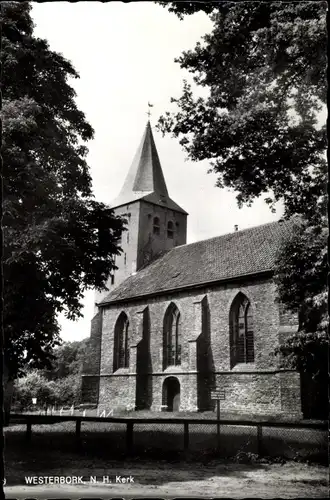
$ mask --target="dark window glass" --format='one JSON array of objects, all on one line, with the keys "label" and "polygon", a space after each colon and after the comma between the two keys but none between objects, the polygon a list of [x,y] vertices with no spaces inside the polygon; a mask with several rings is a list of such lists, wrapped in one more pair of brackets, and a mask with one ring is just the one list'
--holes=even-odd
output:
[{"label": "dark window glass", "polygon": [[181,343],[180,320],[180,315],[179,311],[173,303],[168,309],[165,315],[164,322],[164,360],[164,368],[175,365],[181,365]]},{"label": "dark window glass", "polygon": [[125,313],[122,313],[119,317],[116,324],[115,328],[114,343],[114,363],[113,370],[115,371],[121,368],[129,368],[129,322],[127,317]]},{"label": "dark window glass", "polygon": [[239,363],[249,363],[254,362],[254,343],[253,320],[250,303],[246,296],[241,293],[236,298],[233,303],[230,314],[230,327],[231,365],[232,367]]}]

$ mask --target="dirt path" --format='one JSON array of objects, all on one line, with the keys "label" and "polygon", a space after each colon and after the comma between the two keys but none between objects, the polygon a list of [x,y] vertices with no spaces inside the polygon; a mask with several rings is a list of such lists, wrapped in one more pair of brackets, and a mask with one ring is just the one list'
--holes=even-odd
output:
[{"label": "dirt path", "polygon": [[[22,499],[32,497],[39,500],[55,496],[59,498],[70,498],[93,497],[106,498],[118,496],[122,498],[153,497],[171,498],[180,496],[209,498],[214,496],[225,498],[328,498],[329,494],[328,483],[328,471],[327,467],[290,463],[282,465],[247,464],[213,464],[207,465],[189,464],[147,463],[125,464],[107,469],[94,469],[93,473],[98,479],[98,484],[90,484],[88,476],[84,476],[85,485],[75,486],[13,486],[5,487],[6,498]],[[132,476],[135,483],[125,484],[115,483],[117,476]],[[77,470],[65,470],[65,477],[76,476]],[[107,480],[112,484],[102,484],[103,476],[107,476]]]}]

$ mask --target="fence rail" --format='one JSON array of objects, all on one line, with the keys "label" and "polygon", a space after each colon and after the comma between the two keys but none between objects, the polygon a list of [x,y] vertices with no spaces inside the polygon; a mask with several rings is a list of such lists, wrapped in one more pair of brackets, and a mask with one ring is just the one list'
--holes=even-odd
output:
[{"label": "fence rail", "polygon": [[328,423],[324,421],[314,422],[286,422],[262,420],[258,421],[225,419],[208,419],[183,417],[163,418],[153,417],[149,418],[145,417],[132,417],[128,416],[122,417],[113,416],[105,417],[90,416],[70,415],[50,415],[28,414],[10,414],[11,420],[28,420],[32,423],[38,424],[42,423],[44,424],[62,421],[81,421],[117,423],[126,423],[130,422],[140,424],[156,423],[165,424],[178,424],[186,422],[190,424],[216,425],[219,421],[221,425],[240,426],[247,426],[252,427],[257,426],[268,427],[313,429],[324,430],[328,430]]}]

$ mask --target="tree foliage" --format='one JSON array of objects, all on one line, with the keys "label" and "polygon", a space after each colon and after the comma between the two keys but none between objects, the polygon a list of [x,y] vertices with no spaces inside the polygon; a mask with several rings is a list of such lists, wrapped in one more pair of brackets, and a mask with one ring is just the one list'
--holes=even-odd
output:
[{"label": "tree foliage", "polygon": [[166,8],[171,12],[175,13],[180,19],[183,19],[185,15],[191,15],[196,13],[200,11],[210,14],[218,7],[218,2],[210,2],[206,1],[202,2],[193,2],[183,0],[179,2],[170,2],[156,1],[155,3],[159,4]]},{"label": "tree foliage", "polygon": [[16,380],[15,382],[13,399],[16,405],[22,410],[32,407],[32,398],[36,398],[39,407],[47,404],[54,403],[55,398],[53,385],[37,370],[32,370],[23,377]]},{"label": "tree foliage", "polygon": [[89,346],[89,339],[85,339],[81,341],[69,342],[65,342],[53,350],[53,359],[51,363],[51,369],[36,369],[31,367],[32,363],[26,364],[24,368],[25,375],[17,378],[14,385],[14,393],[13,397],[15,404],[23,410],[30,408],[32,404],[32,398],[37,398],[37,403],[38,407],[48,405],[78,405],[81,401],[81,387],[82,381],[81,374],[84,360],[88,352]]},{"label": "tree foliage", "polygon": [[[208,90],[208,97],[196,97],[191,84],[184,83],[182,97],[172,99],[179,109],[172,113],[168,112],[159,119],[159,127],[165,133],[171,133],[179,139],[189,158],[196,161],[209,159],[213,171],[218,174],[218,186],[233,188],[238,192],[238,203],[248,203],[262,194],[267,193],[267,202],[272,206],[277,200],[284,200],[287,215],[301,212],[301,208],[311,216],[315,215],[324,194],[326,165],[325,159],[326,133],[325,126],[318,126],[318,115],[326,98],[326,4],[321,2],[300,2],[292,3],[270,2],[219,2],[211,15],[214,25],[213,32],[204,36],[203,43],[198,42],[194,50],[186,51],[177,60],[181,67],[192,73],[195,84]],[[186,3],[170,2],[178,10],[186,8]]]},{"label": "tree foliage", "polygon": [[47,41],[34,36],[29,2],[2,2],[2,81],[3,103],[2,113],[3,129],[2,149],[4,186],[3,191],[4,266],[5,304],[4,312],[6,360],[13,378],[27,360],[34,362],[36,367],[42,366],[50,360],[52,350],[59,342],[59,328],[56,317],[63,309],[72,320],[80,316],[81,300],[86,289],[91,287],[102,288],[114,265],[114,256],[119,253],[118,241],[123,221],[114,215],[111,209],[93,198],[91,179],[86,159],[88,151],[85,142],[93,138],[93,129],[75,103],[75,92],[68,81],[79,77],[69,60],[49,48]]},{"label": "tree foliage", "polygon": [[[176,61],[193,76],[194,86],[184,81],[182,95],[171,100],[177,109],[160,117],[158,127],[164,134],[169,133],[178,139],[192,161],[209,160],[212,171],[217,174],[217,186],[236,190],[239,207],[263,195],[273,211],[276,202],[281,201],[284,206],[284,217],[300,216],[300,223],[295,224],[292,232],[283,243],[278,259],[275,275],[280,301],[292,311],[299,313],[299,333],[283,345],[282,351],[292,366],[318,373],[318,364],[324,363],[325,357],[316,355],[327,340],[324,331],[327,320],[326,286],[327,266],[326,252],[327,244],[326,191],[327,173],[326,156],[326,127],[320,120],[320,113],[325,111],[327,86],[326,81],[326,2],[216,2],[157,2],[181,18],[202,10],[213,20],[213,30],[197,43],[194,49],[184,52]],[[204,97],[197,95],[196,88],[202,88]]]},{"label": "tree foliage", "polygon": [[[16,407],[23,411],[27,410],[52,406],[65,406],[78,405],[81,401],[81,378],[78,374],[70,375],[56,380],[50,380],[39,370],[31,370],[25,375],[16,379],[14,386],[13,401]],[[37,398],[36,406],[33,405],[32,398]]]},{"label": "tree foliage", "polygon": [[277,260],[277,272],[275,277],[279,294],[283,303],[291,310],[299,313],[299,330],[307,332],[325,332],[327,328],[327,272],[327,244],[328,232],[326,227],[311,225],[304,220],[292,225],[291,232],[286,239]]},{"label": "tree foliage", "polygon": [[54,350],[54,359],[52,363],[52,370],[47,372],[47,376],[54,380],[60,379],[66,377],[73,375],[81,375],[83,368],[83,363],[87,358],[90,351],[90,339],[88,338],[81,341],[69,342],[65,342]]},{"label": "tree foliage", "polygon": [[[297,313],[299,323],[298,332],[288,338],[274,350],[274,354],[279,358],[281,366],[285,368],[294,368],[303,374],[303,391],[308,392],[314,401],[313,407],[309,410],[315,417],[327,418],[327,402],[329,342],[327,328],[328,323],[327,290],[327,249],[328,229],[321,224],[317,226],[304,221],[292,225],[292,231],[285,241],[278,257],[277,267],[275,277],[280,298],[286,308]],[[310,377],[310,383],[306,377]]]}]

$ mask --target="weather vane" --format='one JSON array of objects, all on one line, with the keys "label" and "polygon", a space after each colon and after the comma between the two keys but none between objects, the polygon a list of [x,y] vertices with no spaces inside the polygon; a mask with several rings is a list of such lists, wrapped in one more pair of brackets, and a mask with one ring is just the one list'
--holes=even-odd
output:
[{"label": "weather vane", "polygon": [[151,113],[150,108],[153,107],[153,104],[150,104],[148,101],[148,108],[149,108],[147,113],[148,117],[148,119],[150,119]]}]

